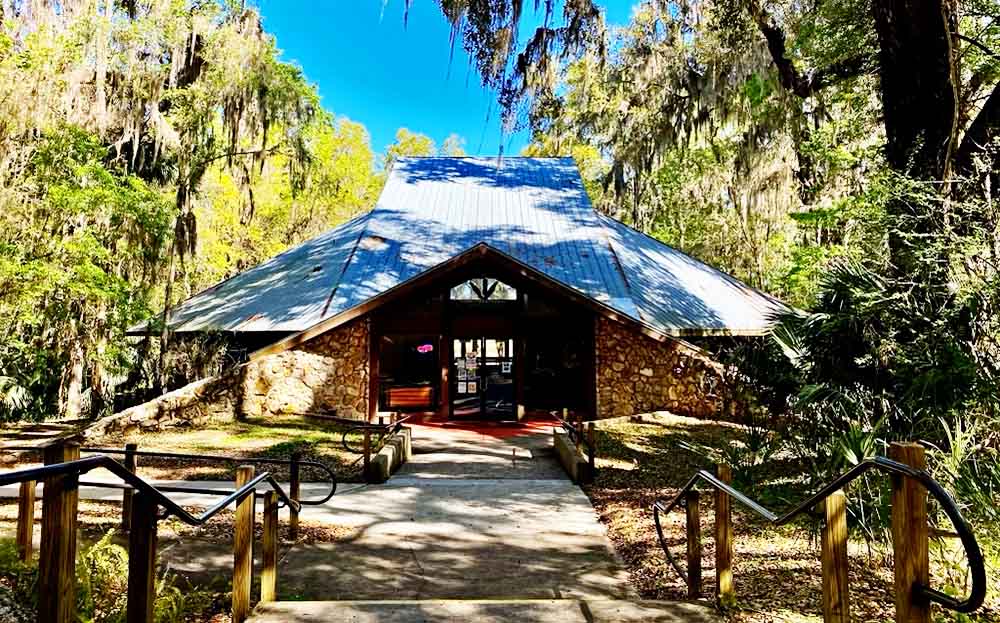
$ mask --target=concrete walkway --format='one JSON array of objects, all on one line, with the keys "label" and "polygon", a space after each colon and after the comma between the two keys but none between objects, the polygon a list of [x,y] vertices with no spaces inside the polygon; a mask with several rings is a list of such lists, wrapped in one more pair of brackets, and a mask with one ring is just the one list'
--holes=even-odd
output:
[{"label": "concrete walkway", "polygon": [[[478,608],[475,620],[494,620],[492,600],[542,600],[524,607],[551,614],[534,620],[572,621],[590,610],[579,604],[593,602],[600,612],[608,600],[633,600],[637,597],[586,495],[565,477],[551,450],[551,429],[518,436],[498,428],[496,434],[419,425],[413,427],[414,458],[384,485],[340,485],[337,495],[324,505],[303,507],[302,521],[350,527],[352,536],[337,543],[297,544],[281,551],[278,600],[353,600],[336,615],[323,604],[297,614],[283,609],[260,621],[305,620],[450,620],[457,605],[439,600],[463,600],[461,608]],[[162,553],[173,571],[201,583],[231,578],[231,550],[188,539],[163,544]],[[82,487],[82,498],[120,500],[119,491]],[[175,493],[170,496],[183,505],[207,505],[212,497]],[[302,498],[322,497],[326,491],[322,485],[305,484]],[[231,488],[231,482],[201,482],[197,486]],[[686,617],[682,618],[638,618],[633,620],[711,620]],[[357,605],[358,600],[383,603],[379,608]],[[16,495],[14,488],[0,488],[0,496]],[[708,609],[686,605],[707,616]],[[326,614],[313,619],[316,607]],[[283,604],[281,608],[303,607]]]}]

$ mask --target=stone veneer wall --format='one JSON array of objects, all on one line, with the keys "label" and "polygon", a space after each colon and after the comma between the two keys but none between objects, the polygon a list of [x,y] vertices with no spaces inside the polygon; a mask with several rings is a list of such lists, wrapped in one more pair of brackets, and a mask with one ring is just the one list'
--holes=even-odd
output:
[{"label": "stone veneer wall", "polygon": [[145,403],[104,418],[88,429],[87,436],[140,429],[151,430],[223,419],[334,409],[340,417],[366,419],[368,410],[369,364],[369,320],[362,318],[318,336],[291,350],[265,356],[228,370],[219,375],[192,383]]},{"label": "stone veneer wall", "polygon": [[719,366],[703,352],[679,340],[657,341],[616,322],[598,317],[595,330],[597,401],[597,417],[602,418],[625,416],[661,410],[666,410],[679,415],[707,418],[715,416],[718,408],[717,392],[722,383]]}]

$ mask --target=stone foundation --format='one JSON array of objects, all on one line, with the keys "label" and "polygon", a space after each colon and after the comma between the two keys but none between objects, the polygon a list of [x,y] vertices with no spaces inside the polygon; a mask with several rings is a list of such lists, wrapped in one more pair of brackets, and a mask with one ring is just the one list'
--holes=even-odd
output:
[{"label": "stone foundation", "polygon": [[225,371],[219,375],[192,383],[150,401],[100,420],[86,432],[89,436],[140,429],[150,430],[246,417],[328,410],[335,410],[338,416],[362,420],[367,417],[369,377],[368,351],[369,345],[369,321],[363,318],[321,335],[291,350],[265,356]]},{"label": "stone foundation", "polygon": [[597,402],[597,414],[599,418],[618,417],[663,410],[686,416],[705,418],[716,417],[719,406],[718,392],[722,385],[720,366],[702,351],[679,340],[660,342],[610,320],[597,318],[595,331]]}]

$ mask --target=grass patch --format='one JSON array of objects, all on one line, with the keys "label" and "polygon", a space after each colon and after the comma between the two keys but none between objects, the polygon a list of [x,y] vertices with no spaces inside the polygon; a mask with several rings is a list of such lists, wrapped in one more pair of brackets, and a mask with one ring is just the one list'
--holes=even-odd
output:
[{"label": "grass patch", "polygon": [[[655,500],[673,498],[697,469],[714,469],[713,458],[698,449],[721,446],[743,437],[742,427],[732,424],[660,414],[646,417],[640,422],[619,419],[600,423],[597,429],[597,478],[594,484],[585,488],[643,599],[687,599],[687,589],[659,549],[650,508]],[[749,623],[780,621],[822,622],[820,560],[817,522],[806,517],[790,526],[775,528],[733,504],[733,519],[735,532],[734,571],[737,605],[725,612],[728,620]],[[849,544],[852,621],[892,621],[894,613],[892,561],[884,552],[873,551],[859,538]],[[803,479],[796,476],[805,470],[791,455],[776,453],[754,469],[754,482],[737,484],[770,509],[781,512],[810,494]],[[714,501],[704,487],[700,508],[703,554],[703,597],[710,601],[715,592],[714,545]],[[664,521],[664,531],[672,551],[683,566],[686,537],[684,513],[678,509]],[[1000,621],[1000,600],[994,587],[988,599],[987,608],[970,621]],[[946,562],[935,555],[932,577],[943,578]],[[941,621],[956,620],[951,612],[937,612]]]},{"label": "grass patch", "polygon": [[[303,460],[320,462],[334,471],[339,482],[362,482],[360,456],[342,448],[342,437],[346,427],[336,423],[296,416],[248,417],[241,421],[222,422],[195,428],[174,429],[157,432],[139,432],[128,435],[111,435],[89,441],[87,445],[97,447],[123,448],[126,443],[137,443],[140,450],[171,452],[190,454],[222,455],[246,458],[290,459],[293,453],[301,452]],[[161,480],[232,480],[235,476],[236,462],[220,463],[139,457],[139,474],[146,478]],[[283,481],[289,477],[287,466],[277,465],[262,466],[257,471],[267,470]],[[323,472],[303,468],[301,475],[304,481],[322,478]],[[348,440],[356,447],[360,445],[361,435],[351,434]]]}]

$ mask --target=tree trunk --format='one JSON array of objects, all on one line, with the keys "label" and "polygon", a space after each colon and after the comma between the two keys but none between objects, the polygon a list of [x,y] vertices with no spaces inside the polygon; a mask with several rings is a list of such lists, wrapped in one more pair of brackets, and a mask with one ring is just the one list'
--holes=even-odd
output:
[{"label": "tree trunk", "polygon": [[74,340],[70,350],[70,359],[67,365],[67,371],[64,377],[62,396],[63,396],[62,413],[64,417],[75,419],[81,417],[83,396],[84,360],[84,354],[82,346],[79,340]]},{"label": "tree trunk", "polygon": [[160,349],[157,368],[155,389],[157,393],[161,393],[165,390],[166,362],[166,356],[169,343],[169,334],[168,316],[171,303],[172,289],[176,276],[176,263],[175,258],[177,251],[176,236],[170,247],[168,263],[168,277],[165,285],[164,300],[164,305],[161,317]]},{"label": "tree trunk", "polygon": [[[898,172],[916,180],[939,183],[945,192],[951,176],[951,163],[955,148],[958,121],[957,70],[953,39],[956,28],[955,8],[951,0],[874,0],[873,11],[879,45],[879,70],[886,137],[886,155],[889,165]],[[888,207],[903,222],[913,222],[913,226],[903,226],[904,231],[911,230],[915,233],[930,233],[937,218],[933,206],[917,206],[926,213],[912,217],[913,206],[898,200]],[[900,274],[910,274],[915,265],[905,241],[905,234],[891,230],[889,239],[892,262]]]}]

